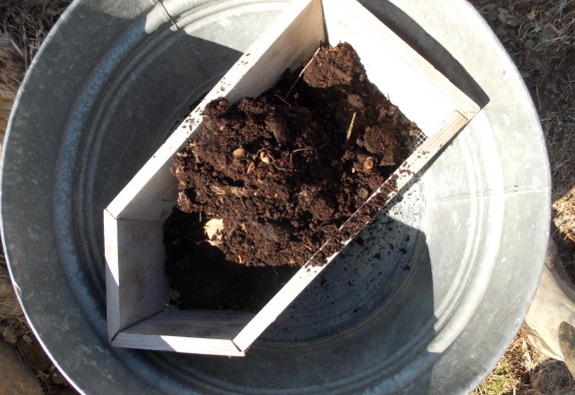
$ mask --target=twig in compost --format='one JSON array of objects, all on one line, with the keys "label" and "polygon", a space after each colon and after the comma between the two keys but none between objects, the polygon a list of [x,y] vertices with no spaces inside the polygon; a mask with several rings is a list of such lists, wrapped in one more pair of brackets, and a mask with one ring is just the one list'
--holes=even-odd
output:
[{"label": "twig in compost", "polygon": [[303,74],[313,61],[315,57],[319,52],[321,48],[321,45],[315,52],[312,57],[306,65],[302,70],[298,76],[295,82],[292,84],[287,93],[285,96],[285,99],[287,99],[292,90],[300,79]]},{"label": "twig in compost", "polygon": [[312,150],[312,148],[310,147],[305,147],[307,148],[302,148],[296,149],[290,153],[290,165],[293,165],[293,154],[297,152],[304,151]]},{"label": "twig in compost", "polygon": [[356,112],[354,112],[352,116],[352,118],[349,126],[347,131],[346,138],[346,142],[350,142],[348,141],[350,140],[353,128],[356,116]]},{"label": "twig in compost", "polygon": [[[277,94],[273,95],[276,96],[278,98],[290,107],[291,107],[291,104],[290,104],[283,98],[279,95]],[[288,93],[289,95],[289,92]]]}]

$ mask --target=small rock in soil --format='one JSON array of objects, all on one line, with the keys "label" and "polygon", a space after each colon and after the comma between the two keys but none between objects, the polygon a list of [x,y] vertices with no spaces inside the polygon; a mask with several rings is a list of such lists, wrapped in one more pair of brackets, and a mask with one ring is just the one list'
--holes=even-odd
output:
[{"label": "small rock in soil", "polygon": [[17,339],[16,333],[15,332],[12,326],[8,325],[7,324],[2,331],[2,335],[5,341],[11,344],[12,344],[16,343]]}]

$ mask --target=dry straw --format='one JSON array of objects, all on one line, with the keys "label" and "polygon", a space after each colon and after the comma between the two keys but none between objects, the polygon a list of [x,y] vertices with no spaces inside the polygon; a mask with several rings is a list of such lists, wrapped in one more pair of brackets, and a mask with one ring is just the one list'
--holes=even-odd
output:
[{"label": "dry straw", "polygon": [[[0,319],[5,319],[14,318],[19,320],[23,320],[23,314],[13,289],[10,278],[4,266],[0,264]],[[4,258],[2,255],[2,259]]]}]

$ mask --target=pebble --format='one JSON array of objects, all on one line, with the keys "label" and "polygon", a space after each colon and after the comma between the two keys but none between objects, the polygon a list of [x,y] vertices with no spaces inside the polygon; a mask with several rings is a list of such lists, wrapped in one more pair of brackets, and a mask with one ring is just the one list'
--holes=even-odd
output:
[{"label": "pebble", "polygon": [[2,330],[2,335],[5,341],[11,344],[13,344],[17,342],[17,337],[12,326],[8,325]]},{"label": "pebble", "polygon": [[245,149],[240,147],[233,151],[233,155],[237,157],[245,157],[246,155],[246,151]]}]

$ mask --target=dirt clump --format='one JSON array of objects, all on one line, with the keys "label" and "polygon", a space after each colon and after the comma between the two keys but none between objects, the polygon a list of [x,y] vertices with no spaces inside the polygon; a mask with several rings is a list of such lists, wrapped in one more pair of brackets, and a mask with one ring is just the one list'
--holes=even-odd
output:
[{"label": "dirt clump", "polygon": [[[165,243],[168,257],[167,271],[182,307],[191,305],[182,301],[189,288],[200,289],[194,284],[200,281],[216,284],[206,272],[228,268],[234,275],[249,268],[267,269],[272,277],[278,277],[280,270],[290,276],[295,267],[304,264],[392,173],[410,153],[411,138],[408,133],[415,125],[405,120],[398,110],[367,79],[354,50],[346,43],[334,48],[324,46],[307,64],[300,79],[300,69],[293,73],[287,71],[276,85],[256,99],[245,98],[232,106],[225,98],[210,103],[203,112],[204,120],[183,151],[178,153],[173,163],[180,190],[177,207],[165,224]],[[236,278],[234,287],[228,284],[210,288],[236,288],[241,281]],[[275,281],[280,288],[286,281]],[[217,301],[218,306],[227,305],[222,301]]]}]

